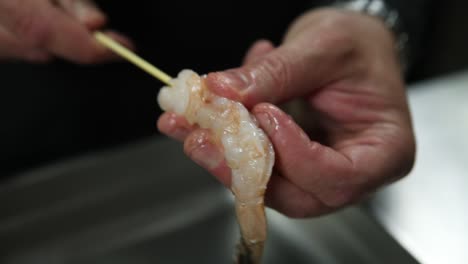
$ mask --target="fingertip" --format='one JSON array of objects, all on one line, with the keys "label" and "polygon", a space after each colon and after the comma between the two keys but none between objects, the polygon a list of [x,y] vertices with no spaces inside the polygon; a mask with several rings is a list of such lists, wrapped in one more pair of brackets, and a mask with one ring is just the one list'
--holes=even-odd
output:
[{"label": "fingertip", "polygon": [[276,116],[277,115],[288,115],[278,107],[273,104],[269,103],[259,103],[252,109],[252,113],[256,114],[259,113],[268,113]]},{"label": "fingertip", "polygon": [[[352,163],[344,156],[335,150],[310,139],[300,126],[287,114],[277,107],[271,104],[263,103],[254,107],[253,112],[261,127],[267,134],[275,147],[276,163],[276,169],[281,172],[285,179],[297,185],[311,193],[325,206],[331,208],[338,208],[350,203],[355,200],[359,193],[356,189],[347,179],[354,178],[353,174]],[[311,215],[316,215],[312,211]]]},{"label": "fingertip", "polygon": [[253,108],[252,112],[257,119],[259,123],[261,128],[275,141],[275,133],[283,131],[289,128],[293,123],[292,118],[285,113],[280,109],[274,105],[267,103],[260,103]]},{"label": "fingertip", "polygon": [[319,143],[310,140],[307,134],[296,124],[292,118],[276,106],[265,103],[254,106],[253,113],[260,126],[267,134],[275,149],[276,162],[275,166],[282,176],[296,185],[301,186],[306,190],[311,191],[319,188],[318,183],[323,171],[330,172],[328,149]]},{"label": "fingertip", "polygon": [[247,67],[242,67],[219,72],[209,73],[205,78],[205,84],[211,91],[220,96],[242,103],[246,108],[250,109],[258,103],[267,101],[270,102],[274,97],[274,91],[268,91],[260,84],[258,82],[256,75]]},{"label": "fingertip", "polygon": [[170,131],[174,125],[173,126],[174,121],[173,120],[173,116],[174,114],[169,112],[165,112],[158,118],[157,123],[157,129],[161,132],[165,134],[169,134]]},{"label": "fingertip", "polygon": [[210,73],[204,78],[204,82],[208,89],[218,95],[233,100],[238,101],[242,98],[240,94],[236,88],[244,85],[240,79],[236,76],[232,76],[228,70],[224,72],[216,72]]},{"label": "fingertip", "polygon": [[185,118],[174,113],[170,112],[166,112],[161,115],[157,122],[157,127],[160,132],[169,136],[177,140],[182,141],[191,133],[195,126],[190,125]]},{"label": "fingertip", "polygon": [[309,137],[301,127],[294,121],[293,117],[288,114],[278,107],[269,103],[260,103],[253,108],[252,112],[257,119],[261,127],[271,138],[276,146],[283,146],[287,148],[291,147],[293,143],[303,147],[308,146],[311,142]]},{"label": "fingertip", "polygon": [[223,153],[210,131],[205,129],[197,129],[188,135],[184,142],[184,151],[188,157],[189,157],[196,163],[207,170],[218,179],[221,183],[227,187],[231,186],[231,171],[224,159]]}]

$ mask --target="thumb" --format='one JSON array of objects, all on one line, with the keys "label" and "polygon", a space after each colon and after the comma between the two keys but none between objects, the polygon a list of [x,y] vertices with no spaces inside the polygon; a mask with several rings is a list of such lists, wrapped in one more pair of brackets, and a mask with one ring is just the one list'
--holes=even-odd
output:
[{"label": "thumb", "polygon": [[316,89],[326,84],[333,76],[331,69],[331,64],[335,64],[333,59],[322,49],[314,51],[313,46],[303,41],[299,42],[295,41],[281,46],[258,59],[241,67],[221,72],[209,73],[206,78],[205,83],[212,91],[221,96],[239,101],[249,108],[261,102],[280,103],[295,97],[307,95]]}]

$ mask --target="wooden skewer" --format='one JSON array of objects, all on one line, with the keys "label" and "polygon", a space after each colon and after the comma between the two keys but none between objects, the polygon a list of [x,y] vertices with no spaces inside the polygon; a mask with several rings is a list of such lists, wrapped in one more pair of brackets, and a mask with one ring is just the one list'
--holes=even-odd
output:
[{"label": "wooden skewer", "polygon": [[100,43],[127,60],[156,78],[163,82],[169,86],[171,86],[170,80],[173,78],[170,76],[140,57],[134,53],[111,38],[107,36],[101,32],[95,32],[94,36]]}]

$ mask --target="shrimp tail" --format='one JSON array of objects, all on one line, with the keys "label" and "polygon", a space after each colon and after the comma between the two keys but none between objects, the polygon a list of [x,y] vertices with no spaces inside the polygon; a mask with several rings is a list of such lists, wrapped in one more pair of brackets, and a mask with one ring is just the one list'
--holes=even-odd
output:
[{"label": "shrimp tail", "polygon": [[241,238],[236,248],[237,249],[236,253],[235,264],[260,264],[261,262],[264,244],[264,242],[260,242],[255,244],[252,244],[248,245],[243,238]]},{"label": "shrimp tail", "polygon": [[264,244],[266,239],[267,227],[265,214],[265,210],[263,204],[263,198],[261,201],[254,203],[243,203],[236,201],[236,211],[240,227],[241,233],[240,241],[237,246],[236,260],[236,264],[260,264],[262,259]]}]

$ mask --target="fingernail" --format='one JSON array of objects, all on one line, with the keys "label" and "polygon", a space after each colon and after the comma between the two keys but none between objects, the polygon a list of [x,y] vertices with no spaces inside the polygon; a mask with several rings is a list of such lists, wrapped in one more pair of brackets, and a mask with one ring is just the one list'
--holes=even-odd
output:
[{"label": "fingernail", "polygon": [[207,83],[211,90],[219,95],[235,100],[240,100],[243,91],[247,90],[250,86],[251,80],[246,74],[241,71],[236,69],[237,70],[230,70],[222,72],[218,72],[209,74],[207,78],[208,83]]},{"label": "fingernail", "polygon": [[248,76],[240,71],[236,70],[229,70],[224,72],[223,71],[222,75],[224,79],[224,83],[240,91],[245,89],[248,88],[249,84],[249,80]]},{"label": "fingernail", "polygon": [[77,0],[79,1],[74,1],[73,10],[73,12],[78,20],[84,23],[100,23],[102,22],[100,21],[105,19],[105,15],[91,2],[86,0]]}]

